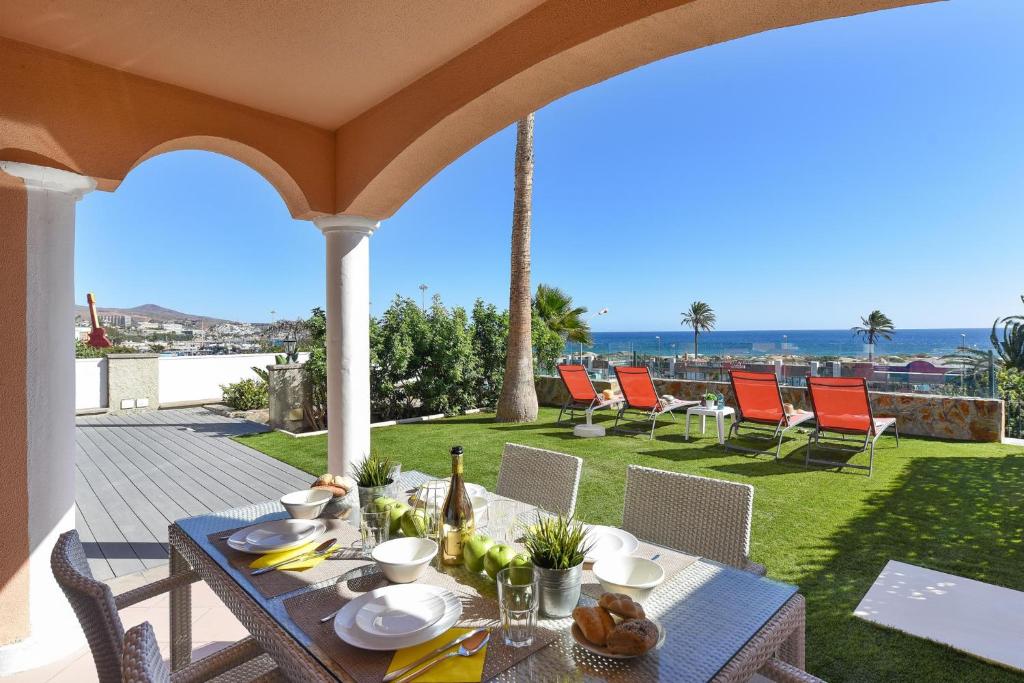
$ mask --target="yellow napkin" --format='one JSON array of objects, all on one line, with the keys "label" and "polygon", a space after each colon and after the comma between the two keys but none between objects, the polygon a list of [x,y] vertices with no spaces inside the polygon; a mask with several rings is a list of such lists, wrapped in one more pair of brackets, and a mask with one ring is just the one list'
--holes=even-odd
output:
[{"label": "yellow napkin", "polygon": [[[451,657],[415,679],[416,683],[477,683],[481,680],[488,646],[484,646],[481,650],[471,657]],[[471,630],[464,628],[454,628],[425,643],[396,651],[387,673],[403,668],[427,654]],[[457,646],[441,654],[457,651]]]},{"label": "yellow napkin", "polygon": [[[258,569],[292,557],[296,557],[311,551],[326,539],[318,537],[318,539],[297,548],[266,554],[251,562],[249,568]],[[283,570],[306,570],[316,566],[327,559],[328,554],[321,556],[289,563],[277,568]]]}]

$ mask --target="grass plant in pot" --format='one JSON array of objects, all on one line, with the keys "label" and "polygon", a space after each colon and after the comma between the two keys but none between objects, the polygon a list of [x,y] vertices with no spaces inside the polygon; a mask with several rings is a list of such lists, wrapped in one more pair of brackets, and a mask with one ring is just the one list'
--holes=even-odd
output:
[{"label": "grass plant in pot", "polygon": [[703,401],[704,407],[709,408],[715,408],[717,405],[717,395],[712,392],[708,392],[703,395]]},{"label": "grass plant in pot", "polygon": [[540,591],[540,612],[547,617],[560,618],[569,616],[577,605],[581,594],[582,566],[589,548],[584,525],[573,517],[560,517],[544,519],[527,529],[523,542],[536,570]]},{"label": "grass plant in pot", "polygon": [[391,474],[394,464],[390,457],[377,453],[371,453],[364,461],[355,467],[354,475],[358,488],[360,510],[379,498],[388,496],[393,480]]}]

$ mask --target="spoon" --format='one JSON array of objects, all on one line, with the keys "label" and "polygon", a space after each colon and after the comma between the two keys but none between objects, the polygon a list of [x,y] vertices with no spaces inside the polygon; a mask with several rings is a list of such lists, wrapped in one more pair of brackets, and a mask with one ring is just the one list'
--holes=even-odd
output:
[{"label": "spoon", "polygon": [[405,683],[418,677],[433,667],[450,658],[455,657],[469,657],[474,655],[478,652],[488,643],[490,636],[490,631],[482,631],[482,632],[468,639],[460,645],[458,650],[434,660],[420,669],[394,682],[397,683]]}]

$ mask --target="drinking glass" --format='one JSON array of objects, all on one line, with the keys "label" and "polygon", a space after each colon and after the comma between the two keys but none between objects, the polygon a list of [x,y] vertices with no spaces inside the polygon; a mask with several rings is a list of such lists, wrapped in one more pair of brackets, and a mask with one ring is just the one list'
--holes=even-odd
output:
[{"label": "drinking glass", "polygon": [[372,503],[362,508],[360,515],[360,529],[362,553],[364,557],[370,558],[374,548],[378,545],[388,541],[390,526],[390,506],[381,509]]},{"label": "drinking glass", "polygon": [[532,645],[536,628],[539,608],[539,588],[537,574],[533,567],[508,567],[498,572],[496,579],[501,627],[505,644],[512,647],[526,647]]},{"label": "drinking glass", "polygon": [[487,514],[488,520],[488,531],[492,538],[501,543],[508,543],[514,540],[516,520],[522,505],[516,501],[505,499],[497,499],[489,501]]}]

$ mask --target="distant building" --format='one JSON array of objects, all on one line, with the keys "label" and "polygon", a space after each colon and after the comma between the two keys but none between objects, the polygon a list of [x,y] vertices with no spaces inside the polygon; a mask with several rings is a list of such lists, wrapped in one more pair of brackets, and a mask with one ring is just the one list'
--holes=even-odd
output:
[{"label": "distant building", "polygon": [[175,323],[165,322],[162,326],[163,330],[170,332],[179,333],[184,332],[184,325],[180,323]]}]

